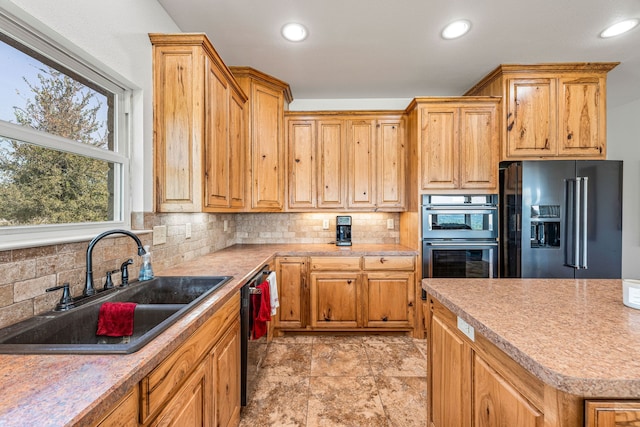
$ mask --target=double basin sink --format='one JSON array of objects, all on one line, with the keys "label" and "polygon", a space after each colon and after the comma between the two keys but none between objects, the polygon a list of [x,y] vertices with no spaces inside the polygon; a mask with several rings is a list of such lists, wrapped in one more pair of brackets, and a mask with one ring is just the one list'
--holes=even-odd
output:
[{"label": "double basin sink", "polygon": [[[50,312],[39,315],[0,330],[0,354],[124,354],[136,352],[230,280],[231,276],[176,277],[168,276],[160,276],[148,281],[134,282],[127,287],[106,291],[88,299],[75,308],[64,312]],[[134,312],[133,333],[130,337],[109,337],[96,335],[100,306],[105,302],[132,302],[137,304]]]}]

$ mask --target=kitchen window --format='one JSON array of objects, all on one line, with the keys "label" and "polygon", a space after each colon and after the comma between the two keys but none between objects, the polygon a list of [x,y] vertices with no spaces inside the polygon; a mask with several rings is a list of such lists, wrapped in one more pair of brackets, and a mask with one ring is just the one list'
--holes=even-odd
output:
[{"label": "kitchen window", "polygon": [[82,240],[107,229],[129,227],[128,178],[128,128],[129,90],[88,59],[67,48],[26,23],[0,10],[0,89],[0,249],[35,246],[63,241]]}]

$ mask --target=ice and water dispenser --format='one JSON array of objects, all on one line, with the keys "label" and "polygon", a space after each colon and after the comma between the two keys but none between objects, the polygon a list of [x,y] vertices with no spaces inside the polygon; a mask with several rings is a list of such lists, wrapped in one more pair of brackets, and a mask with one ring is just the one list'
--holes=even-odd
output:
[{"label": "ice and water dispenser", "polygon": [[560,205],[531,205],[531,247],[535,248],[556,247],[560,246]]}]

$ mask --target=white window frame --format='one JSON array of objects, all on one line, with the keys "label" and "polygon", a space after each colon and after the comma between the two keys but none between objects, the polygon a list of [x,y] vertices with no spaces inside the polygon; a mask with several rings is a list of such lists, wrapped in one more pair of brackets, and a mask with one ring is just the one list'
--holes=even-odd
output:
[{"label": "white window frame", "polygon": [[116,175],[114,185],[116,196],[114,200],[114,214],[114,221],[70,224],[57,224],[33,226],[20,226],[0,227],[0,250],[5,250],[87,240],[104,231],[116,228],[131,229],[130,182],[130,156],[131,120],[129,116],[131,109],[131,89],[115,78],[102,71],[95,59],[76,53],[79,49],[69,48],[68,43],[64,46],[38,29],[21,19],[0,8],[0,32],[47,58],[57,63],[110,92],[114,94],[114,118],[113,151],[102,149],[48,133],[0,120],[0,136],[49,148],[91,157],[96,159],[115,163],[116,169],[121,168],[121,173]]}]

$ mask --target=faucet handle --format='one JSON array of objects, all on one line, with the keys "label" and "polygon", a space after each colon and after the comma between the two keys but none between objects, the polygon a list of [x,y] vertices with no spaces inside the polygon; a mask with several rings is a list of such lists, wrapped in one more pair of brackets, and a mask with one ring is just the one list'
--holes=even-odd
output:
[{"label": "faucet handle", "polygon": [[128,286],[128,277],[129,279],[128,272],[128,265],[134,264],[132,259],[128,259],[128,260],[122,263],[120,268],[121,272],[121,276],[122,280],[121,287],[125,287]]},{"label": "faucet handle", "polygon": [[106,273],[106,277],[103,289],[105,290],[112,289],[114,286],[111,275],[118,272],[118,270],[113,270],[111,271],[107,271]]},{"label": "faucet handle", "polygon": [[65,311],[75,307],[73,300],[70,294],[69,283],[65,283],[61,286],[58,286],[46,289],[46,292],[50,292],[58,290],[63,288],[63,293],[60,300],[56,306],[55,311]]}]

